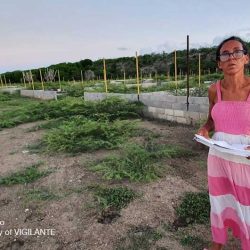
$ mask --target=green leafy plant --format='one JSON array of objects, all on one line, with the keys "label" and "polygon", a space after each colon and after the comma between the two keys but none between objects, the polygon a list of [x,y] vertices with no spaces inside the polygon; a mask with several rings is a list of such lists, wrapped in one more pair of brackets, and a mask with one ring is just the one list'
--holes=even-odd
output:
[{"label": "green leafy plant", "polygon": [[186,193],[182,200],[181,201],[180,205],[177,207],[176,212],[179,220],[186,225],[194,223],[208,223],[210,211],[209,196],[207,192],[200,192],[198,193]]}]

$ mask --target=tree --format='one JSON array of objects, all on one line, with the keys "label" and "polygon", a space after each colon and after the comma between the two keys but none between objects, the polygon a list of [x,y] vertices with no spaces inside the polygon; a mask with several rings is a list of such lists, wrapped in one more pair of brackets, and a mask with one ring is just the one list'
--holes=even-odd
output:
[{"label": "tree", "polygon": [[92,70],[88,70],[84,72],[85,79],[88,80],[86,81],[93,80],[95,77],[95,75],[93,71]]}]

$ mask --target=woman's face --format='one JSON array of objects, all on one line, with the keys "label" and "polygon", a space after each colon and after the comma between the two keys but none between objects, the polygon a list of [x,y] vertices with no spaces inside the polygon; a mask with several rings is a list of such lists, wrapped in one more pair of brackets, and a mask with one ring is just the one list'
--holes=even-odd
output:
[{"label": "woman's face", "polygon": [[[239,72],[244,72],[244,65],[248,63],[249,61],[249,57],[248,55],[244,55],[240,58],[235,58],[234,55],[230,54],[230,55],[227,61],[222,61],[222,58],[218,63],[218,67],[222,70],[224,74],[230,75],[234,75]],[[242,44],[239,41],[231,40],[223,44],[223,45],[220,51],[220,55],[229,53],[233,53],[233,52],[243,50]]]}]

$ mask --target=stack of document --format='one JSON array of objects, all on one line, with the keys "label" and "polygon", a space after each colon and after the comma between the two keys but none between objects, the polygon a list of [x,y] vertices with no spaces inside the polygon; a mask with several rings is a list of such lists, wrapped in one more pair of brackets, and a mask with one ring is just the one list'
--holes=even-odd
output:
[{"label": "stack of document", "polygon": [[196,134],[195,135],[194,140],[205,145],[209,147],[213,147],[220,151],[225,152],[231,154],[247,157],[250,157],[250,150],[245,149],[250,145],[242,144],[230,144],[224,141],[219,141],[212,139],[208,139],[200,135]]}]

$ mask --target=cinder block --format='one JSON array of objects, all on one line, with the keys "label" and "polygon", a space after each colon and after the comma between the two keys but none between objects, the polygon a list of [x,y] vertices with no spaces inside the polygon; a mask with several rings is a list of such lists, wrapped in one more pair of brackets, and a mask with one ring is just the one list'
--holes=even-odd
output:
[{"label": "cinder block", "polygon": [[148,109],[149,112],[156,113],[156,107],[149,106]]},{"label": "cinder block", "polygon": [[177,101],[177,100],[176,96],[167,95],[166,98],[165,102],[166,101],[170,103],[176,103]]},{"label": "cinder block", "polygon": [[184,113],[184,117],[189,118],[190,118],[196,121],[200,119],[200,113],[199,112],[195,112],[185,111]]},{"label": "cinder block", "polygon": [[165,114],[168,115],[173,116],[174,115],[174,111],[171,109],[165,109]]},{"label": "cinder block", "polygon": [[189,111],[198,112],[200,111],[200,105],[198,104],[189,104],[189,110],[188,108]]},{"label": "cinder block", "polygon": [[176,122],[179,123],[183,124],[187,124],[187,119],[183,117],[176,117]]},{"label": "cinder block", "polygon": [[163,120],[167,120],[167,115],[163,114],[157,114],[157,116],[158,118]]},{"label": "cinder block", "polygon": [[173,103],[171,108],[174,110],[183,110],[183,104],[179,103]]},{"label": "cinder block", "polygon": [[186,103],[187,101],[187,97],[185,96],[176,96],[176,102],[179,103]]},{"label": "cinder block", "polygon": [[207,105],[201,104],[200,106],[200,110],[198,110],[202,113],[208,113],[209,109],[209,106]]},{"label": "cinder block", "polygon": [[156,108],[156,113],[161,114],[165,114],[165,109],[161,108]]},{"label": "cinder block", "polygon": [[208,116],[208,113],[199,113],[201,121],[202,120],[206,120]]},{"label": "cinder block", "polygon": [[179,117],[184,117],[184,111],[180,110],[173,110],[174,114],[174,116]]},{"label": "cinder block", "polygon": [[169,115],[167,115],[167,120],[170,121],[176,121],[176,117]]}]

